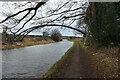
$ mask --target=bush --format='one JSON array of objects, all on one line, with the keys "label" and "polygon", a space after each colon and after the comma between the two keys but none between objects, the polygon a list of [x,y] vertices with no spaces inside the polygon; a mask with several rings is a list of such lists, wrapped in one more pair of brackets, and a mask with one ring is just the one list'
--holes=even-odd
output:
[{"label": "bush", "polygon": [[61,36],[62,36],[60,32],[56,29],[54,29],[53,31],[52,29],[51,35],[51,39],[54,41],[61,41],[62,40]]}]

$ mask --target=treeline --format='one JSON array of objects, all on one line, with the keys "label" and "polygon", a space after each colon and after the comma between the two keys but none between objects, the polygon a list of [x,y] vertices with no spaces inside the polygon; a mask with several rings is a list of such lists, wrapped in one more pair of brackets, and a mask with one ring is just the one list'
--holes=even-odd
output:
[{"label": "treeline", "polygon": [[94,41],[99,44],[101,45],[108,46],[113,45],[118,46],[120,43],[120,2],[114,3],[97,3],[93,2],[93,3],[91,2],[89,6],[87,11],[87,15],[85,19],[86,25],[87,23],[89,36],[90,37],[92,41]]},{"label": "treeline", "polygon": [[54,41],[59,42],[57,41],[62,41],[62,35],[58,29],[54,29],[49,33],[48,31],[44,31],[43,33],[43,37],[49,37]]},{"label": "treeline", "polygon": [[[62,41],[62,35],[59,30],[55,29],[54,28],[51,32],[45,31],[43,31],[43,35],[28,35],[25,37],[31,37],[32,38],[36,37],[40,38],[44,38],[44,40],[48,40],[46,39],[50,38],[54,41],[59,42],[57,41]],[[15,42],[19,42],[24,40],[22,40],[14,41],[14,36],[16,35],[10,34],[9,34],[5,31],[3,31],[1,35],[2,35],[2,41],[3,45],[5,43],[11,43],[11,44]]]}]

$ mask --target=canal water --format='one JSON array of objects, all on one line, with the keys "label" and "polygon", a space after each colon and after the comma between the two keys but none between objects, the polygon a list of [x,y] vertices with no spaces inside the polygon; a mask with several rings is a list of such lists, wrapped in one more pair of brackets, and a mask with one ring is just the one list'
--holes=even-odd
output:
[{"label": "canal water", "polygon": [[64,41],[58,42],[42,45],[38,45],[27,47],[19,48],[15,49],[7,50],[2,51],[2,77],[5,78],[37,78],[39,77],[44,73],[57,61],[62,57],[65,53],[73,44],[74,43],[66,40],[62,40]]}]

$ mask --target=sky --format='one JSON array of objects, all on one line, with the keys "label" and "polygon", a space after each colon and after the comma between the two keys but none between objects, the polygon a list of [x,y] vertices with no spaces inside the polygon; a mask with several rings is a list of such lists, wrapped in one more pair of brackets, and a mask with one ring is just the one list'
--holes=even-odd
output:
[{"label": "sky", "polygon": [[[19,9],[16,9],[15,11],[14,6],[9,5],[9,3],[12,3],[12,2],[9,2],[7,3],[7,2],[5,3],[4,2],[0,2],[0,21],[6,18],[6,17],[2,15],[2,13],[1,12],[9,12],[10,13],[10,12],[13,12],[15,13],[19,11]],[[71,29],[62,29],[62,30],[60,30],[61,34],[64,36],[77,36],[77,37],[79,36],[80,38],[82,35],[79,34],[77,35],[75,34],[75,31],[71,30]],[[48,6],[49,8],[55,8],[56,4],[59,4],[59,1],[65,1],[65,0],[50,0],[50,4],[48,4]],[[42,33],[43,31],[40,32],[35,32],[36,31],[30,33],[30,35],[42,35]],[[1,26],[0,26],[0,32],[2,32],[2,30],[1,30]],[[28,28],[29,25],[25,27]],[[8,4],[8,5],[5,5],[5,4]],[[67,0],[66,0],[67,1]],[[77,1],[77,0],[76,0]],[[81,1],[81,0],[80,0]]]}]

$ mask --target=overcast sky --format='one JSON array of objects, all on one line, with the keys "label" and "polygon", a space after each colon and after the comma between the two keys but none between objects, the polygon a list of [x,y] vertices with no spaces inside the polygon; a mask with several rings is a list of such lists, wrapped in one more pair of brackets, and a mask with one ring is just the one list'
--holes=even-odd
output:
[{"label": "overcast sky", "polygon": [[[17,9],[13,9],[16,7],[11,5],[14,3],[12,2],[0,2],[0,21],[6,18],[6,17],[1,14],[1,12],[8,13],[15,13],[19,11],[20,9],[21,8]],[[60,5],[60,2],[65,2],[68,0],[49,0],[49,4],[46,5],[51,9],[52,9],[56,8],[59,3]],[[75,35],[74,32],[76,32],[70,29],[63,29],[61,30],[60,30],[62,35],[67,36],[82,36],[79,34],[80,35]],[[42,34],[43,31],[39,32],[34,32],[36,31],[29,33],[31,34],[38,34],[36,35]],[[78,0],[80,1],[78,2],[82,1],[83,0]],[[23,2],[18,2],[21,3],[25,3]],[[1,25],[0,28],[2,28]],[[23,9],[22,7],[21,10]],[[77,0],[75,0],[77,1],[79,1]],[[0,31],[1,33],[1,29]],[[27,7],[28,7],[28,6],[27,5]],[[24,8],[25,8],[25,7],[24,6]],[[27,29],[27,26],[26,27]]]}]

